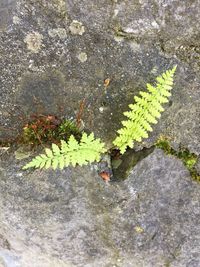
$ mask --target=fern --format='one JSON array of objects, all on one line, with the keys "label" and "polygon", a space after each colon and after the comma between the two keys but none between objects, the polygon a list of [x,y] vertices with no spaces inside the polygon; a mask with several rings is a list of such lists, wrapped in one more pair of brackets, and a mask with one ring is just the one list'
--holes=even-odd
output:
[{"label": "fern", "polygon": [[[135,104],[129,104],[130,111],[124,112],[124,115],[129,119],[122,121],[123,128],[118,130],[118,134],[119,134],[113,142],[114,145],[119,148],[122,154],[125,152],[127,147],[133,148],[134,142],[135,141],[141,142],[142,138],[147,138],[149,133],[153,130],[150,124],[156,124],[158,119],[164,110],[161,104],[167,103],[168,99],[171,95],[170,91],[171,91],[173,83],[173,77],[176,69],[176,65],[173,69],[167,71],[160,76],[156,78],[157,84],[154,86],[147,84],[147,88],[148,92],[139,91],[140,97],[134,96]],[[95,161],[99,161],[101,153],[107,152],[99,138],[95,140],[93,132],[89,136],[84,132],[79,143],[72,134],[67,142],[61,139],[61,145],[60,147],[55,144],[52,144],[52,149],[46,148],[45,153],[37,156],[30,162],[23,167],[23,169],[34,168],[45,168],[47,169],[51,167],[54,169],[58,168],[62,169],[70,165],[75,166],[78,164],[82,166]]]},{"label": "fern", "polygon": [[123,128],[122,128],[117,131],[119,135],[116,138],[113,142],[114,145],[119,148],[122,154],[125,152],[127,147],[133,148],[134,144],[134,140],[140,142],[144,138],[148,138],[148,132],[151,132],[153,130],[150,124],[156,124],[157,120],[160,116],[164,109],[161,104],[167,103],[168,99],[171,95],[170,90],[172,89],[173,81],[173,77],[176,69],[176,65],[173,69],[167,71],[160,76],[156,78],[156,86],[153,86],[147,83],[147,88],[148,92],[139,91],[140,97],[135,96],[134,99],[136,103],[134,104],[130,104],[129,107],[131,111],[124,112],[124,115],[129,119],[122,121]]},{"label": "fern", "polygon": [[70,137],[68,143],[61,139],[61,147],[59,148],[56,144],[52,144],[52,149],[46,148],[45,151],[46,153],[35,157],[34,159],[23,167],[23,169],[33,168],[45,168],[47,169],[51,167],[55,170],[57,168],[62,169],[70,165],[75,166],[76,164],[83,165],[90,163],[94,161],[100,161],[100,154],[105,152],[104,143],[101,142],[100,139],[94,139],[94,134],[86,135],[88,134],[84,133],[83,134],[79,144],[72,134]]}]

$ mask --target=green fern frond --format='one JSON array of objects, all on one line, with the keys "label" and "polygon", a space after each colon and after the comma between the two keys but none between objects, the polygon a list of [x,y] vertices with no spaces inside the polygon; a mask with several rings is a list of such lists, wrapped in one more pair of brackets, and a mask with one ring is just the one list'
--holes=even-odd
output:
[{"label": "green fern frond", "polygon": [[147,88],[148,92],[139,92],[140,96],[134,96],[135,104],[129,104],[130,111],[124,112],[124,115],[129,119],[122,122],[123,127],[117,131],[119,135],[116,138],[113,142],[114,145],[119,148],[122,154],[125,152],[127,147],[133,148],[134,144],[134,140],[140,142],[144,138],[148,138],[148,132],[153,130],[150,124],[156,124],[158,119],[164,110],[162,104],[166,103],[169,101],[168,99],[171,95],[170,91],[173,85],[173,77],[176,69],[176,65],[173,69],[167,71],[160,76],[156,78],[156,86],[153,86],[147,83]]},{"label": "green fern frond", "polygon": [[100,139],[95,139],[92,132],[89,136],[84,132],[79,144],[72,134],[70,137],[68,143],[61,139],[61,147],[59,147],[55,144],[52,144],[52,149],[46,148],[45,153],[35,157],[34,159],[23,167],[24,170],[32,167],[37,168],[45,168],[47,169],[51,167],[55,170],[57,168],[62,169],[70,165],[75,166],[76,164],[83,165],[96,161],[100,161],[100,155],[106,151],[104,147],[104,143],[101,142]]}]

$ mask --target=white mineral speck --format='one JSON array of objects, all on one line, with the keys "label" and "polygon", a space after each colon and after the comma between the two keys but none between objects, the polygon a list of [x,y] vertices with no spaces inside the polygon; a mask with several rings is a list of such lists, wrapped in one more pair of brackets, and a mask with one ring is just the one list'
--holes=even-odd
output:
[{"label": "white mineral speck", "polygon": [[155,21],[154,21],[150,24],[154,27],[152,28],[159,29],[159,26],[157,22]]},{"label": "white mineral speck", "polygon": [[119,43],[122,43],[120,42],[124,41],[124,37],[118,36],[114,36],[114,40]]},{"label": "white mineral speck", "polygon": [[118,15],[119,11],[120,10],[116,9],[114,11],[114,16],[112,17],[116,17]]},{"label": "white mineral speck", "polygon": [[103,113],[104,109],[103,107],[100,107],[99,110],[100,113]]},{"label": "white mineral speck", "polygon": [[19,24],[21,20],[19,17],[15,16],[13,16],[13,23],[15,24]]},{"label": "white mineral speck", "polygon": [[81,54],[78,54],[77,58],[83,63],[87,61],[87,54],[83,52],[79,53]]}]

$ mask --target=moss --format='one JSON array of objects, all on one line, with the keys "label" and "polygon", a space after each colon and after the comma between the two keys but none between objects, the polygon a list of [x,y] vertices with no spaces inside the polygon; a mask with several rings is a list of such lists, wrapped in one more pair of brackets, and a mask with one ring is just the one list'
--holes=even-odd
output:
[{"label": "moss", "polygon": [[161,149],[167,154],[172,155],[180,159],[189,171],[191,175],[191,177],[195,180],[200,181],[200,175],[197,171],[196,169],[196,165],[198,158],[198,157],[196,154],[192,153],[186,148],[184,148],[180,146],[178,150],[173,149],[170,144],[170,142],[168,138],[164,136],[161,136],[157,141],[155,145],[157,147]]},{"label": "moss", "polygon": [[51,115],[37,115],[39,116],[34,116],[34,118],[28,123],[23,127],[23,130],[21,135],[18,139],[19,141],[17,142],[22,143],[28,145],[33,145],[33,146],[41,144],[49,144],[54,143],[59,144],[61,139],[62,140],[68,141],[69,137],[73,134],[77,140],[81,140],[81,132],[75,124],[71,121],[64,119],[62,119],[62,120],[55,116]]}]

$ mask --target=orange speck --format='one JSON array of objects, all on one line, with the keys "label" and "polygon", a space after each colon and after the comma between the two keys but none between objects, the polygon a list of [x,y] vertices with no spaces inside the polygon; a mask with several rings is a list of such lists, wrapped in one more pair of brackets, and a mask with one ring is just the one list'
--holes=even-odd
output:
[{"label": "orange speck", "polygon": [[111,80],[112,79],[108,78],[104,80],[104,86],[107,87],[108,87],[111,81]]},{"label": "orange speck", "polygon": [[105,182],[109,182],[110,180],[110,173],[105,171],[100,172],[99,174],[101,177]]}]

